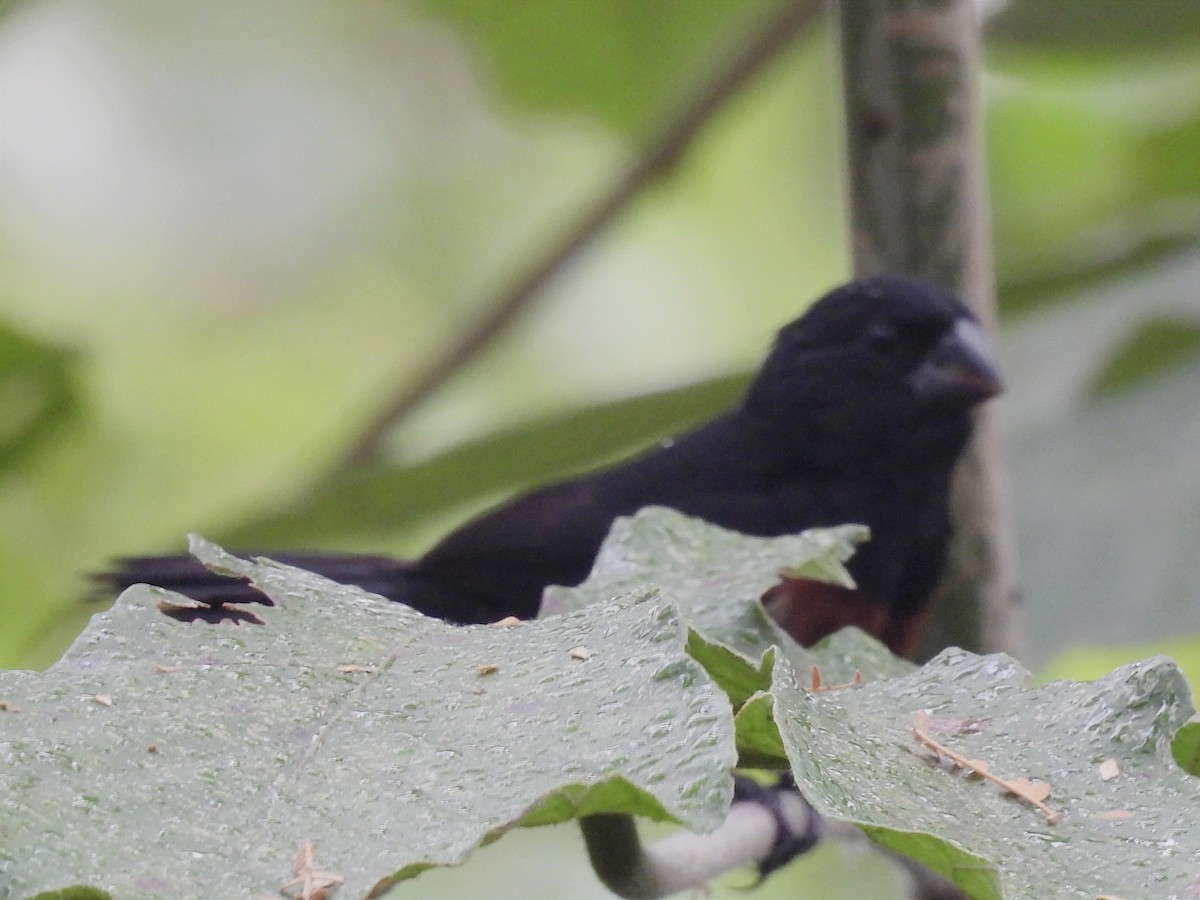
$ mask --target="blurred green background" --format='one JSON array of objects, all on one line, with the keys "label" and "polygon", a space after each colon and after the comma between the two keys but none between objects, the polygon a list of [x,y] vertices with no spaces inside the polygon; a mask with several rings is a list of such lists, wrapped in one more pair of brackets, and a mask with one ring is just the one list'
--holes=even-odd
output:
[{"label": "blurred green background", "polygon": [[[606,459],[716,409],[761,356],[775,329],[848,272],[838,84],[831,25],[823,19],[717,114],[674,174],[647,189],[603,236],[571,260],[522,318],[390,434],[378,466],[323,480],[374,413],[389,401],[633,161],[655,131],[774,8],[763,0],[423,0],[411,2],[28,0],[0,4],[0,666],[41,667],[53,661],[96,607],[80,605],[85,575],[118,554],[178,550],[187,531],[256,548],[310,546],[416,554],[447,526],[515,489]],[[1000,404],[1029,618],[1029,665],[1054,676],[1090,676],[1122,660],[1165,649],[1200,674],[1200,11],[1195,0],[1019,0],[978,4],[986,20],[985,102],[1007,394]],[[593,896],[544,871],[514,896]],[[563,832],[564,858],[582,859],[574,834]]]}]

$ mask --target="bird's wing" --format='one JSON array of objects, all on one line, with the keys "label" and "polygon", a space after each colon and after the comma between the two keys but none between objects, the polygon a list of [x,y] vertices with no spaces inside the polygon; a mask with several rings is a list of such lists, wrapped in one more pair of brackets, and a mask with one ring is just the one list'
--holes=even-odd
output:
[{"label": "bird's wing", "polygon": [[545,584],[575,585],[585,578],[614,520],[653,505],[666,506],[730,529],[750,534],[777,535],[805,527],[817,521],[822,500],[820,489],[808,490],[792,470],[786,481],[769,448],[748,445],[756,439],[753,430],[728,415],[613,468],[546,487],[512,500],[464,524],[413,564],[412,576],[487,599],[509,614],[525,617],[536,613]]}]

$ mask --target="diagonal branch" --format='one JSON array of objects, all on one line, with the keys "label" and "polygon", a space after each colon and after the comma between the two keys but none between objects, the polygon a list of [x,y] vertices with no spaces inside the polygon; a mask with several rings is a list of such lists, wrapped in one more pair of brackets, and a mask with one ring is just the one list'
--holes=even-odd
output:
[{"label": "diagonal branch", "polygon": [[483,314],[375,415],[326,476],[329,480],[376,457],[387,433],[467,365],[524,311],[563,267],[565,263],[602,233],[648,186],[674,169],[708,122],[765,66],[778,57],[823,10],[822,0],[786,0],[766,20],[763,25],[662,129],[635,161],[591,208],[584,210],[575,223],[564,229],[558,241],[509,283],[501,287],[484,308]]}]

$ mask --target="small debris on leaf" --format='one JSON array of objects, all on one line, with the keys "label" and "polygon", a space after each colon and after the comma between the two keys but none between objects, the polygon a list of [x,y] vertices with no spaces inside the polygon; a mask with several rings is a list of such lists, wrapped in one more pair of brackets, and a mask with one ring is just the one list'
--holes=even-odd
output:
[{"label": "small debris on leaf", "polygon": [[495,664],[481,664],[475,668],[477,673],[480,677],[492,675],[499,671],[499,666]]},{"label": "small debris on leaf", "polygon": [[182,667],[177,665],[171,665],[155,664],[155,672],[161,674],[172,673],[182,671]]},{"label": "small debris on leaf", "polygon": [[21,708],[17,707],[6,701],[0,701],[0,712],[7,712],[18,713],[22,711]]},{"label": "small debris on leaf", "polygon": [[991,773],[986,761],[969,759],[949,749],[928,735],[929,715],[925,710],[918,710],[915,715],[911,734],[918,743],[960,768],[970,773],[993,782],[1041,811],[1050,825],[1056,824],[1062,819],[1062,813],[1047,806],[1044,802],[1050,795],[1050,785],[1040,781],[1031,781],[1025,778],[1003,779]]},{"label": "small debris on leaf", "polygon": [[1105,782],[1110,781],[1117,777],[1120,773],[1120,768],[1115,759],[1110,758],[1103,761],[1098,768],[1099,777]]},{"label": "small debris on leaf", "polygon": [[1105,821],[1117,821],[1131,818],[1135,815],[1131,811],[1125,810],[1107,810],[1099,814],[1099,818]]},{"label": "small debris on leaf", "polygon": [[376,671],[375,667],[366,665],[356,664],[345,664],[336,667],[336,671],[340,673],[372,673]]},{"label": "small debris on leaf", "polygon": [[280,892],[297,900],[326,900],[330,895],[329,888],[344,882],[344,877],[316,868],[314,848],[311,840],[306,840],[303,846],[292,861],[292,872],[296,877],[289,881],[280,888]]},{"label": "small debris on leaf", "polygon": [[105,707],[113,707],[113,700],[109,695],[103,694],[96,694],[93,698],[94,702]]},{"label": "small debris on leaf", "polygon": [[1016,778],[1008,781],[1012,793],[1025,798],[1032,802],[1043,802],[1048,799],[1051,793],[1050,785],[1045,782],[1034,780],[1033,781],[1023,778]]},{"label": "small debris on leaf", "polygon": [[575,659],[585,661],[589,659],[593,656],[593,652],[585,647],[581,646],[580,647],[576,647],[568,651],[568,655]]},{"label": "small debris on leaf", "polygon": [[810,693],[845,689],[862,686],[864,682],[861,671],[856,670],[853,679],[849,682],[837,684],[824,683],[818,665],[812,665]]},{"label": "small debris on leaf", "polygon": [[522,621],[518,618],[510,615],[492,623],[492,627],[499,628],[507,628],[520,623]]},{"label": "small debris on leaf", "polygon": [[150,744],[147,748],[147,752],[151,754],[155,754],[158,752],[158,748],[157,744]]}]

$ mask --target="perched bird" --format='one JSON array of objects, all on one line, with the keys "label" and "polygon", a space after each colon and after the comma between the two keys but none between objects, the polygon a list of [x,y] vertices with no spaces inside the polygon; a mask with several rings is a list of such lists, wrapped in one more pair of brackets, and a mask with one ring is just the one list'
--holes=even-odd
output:
[{"label": "perched bird", "polygon": [[[798,640],[806,645],[848,624],[859,625],[902,654],[914,650],[917,623],[943,568],[950,533],[949,496],[952,471],[970,439],[973,407],[1000,392],[1001,384],[977,321],[961,303],[931,283],[895,277],[872,277],[837,287],[779,333],[767,358],[738,405],[709,422],[612,467],[537,489],[500,505],[459,527],[415,561],[342,554],[270,553],[275,558],[375,592],[452,622],[471,623],[535,616],[546,584],[574,585],[585,579],[613,519],[658,504],[749,535],[776,536],[818,526],[859,523],[869,526],[871,538],[847,564],[858,588],[854,591],[797,579],[783,581],[763,599],[769,611]],[[168,587],[210,604],[261,599],[250,587],[210,574],[185,557],[128,558],[100,579],[113,589],[142,581]]]}]

